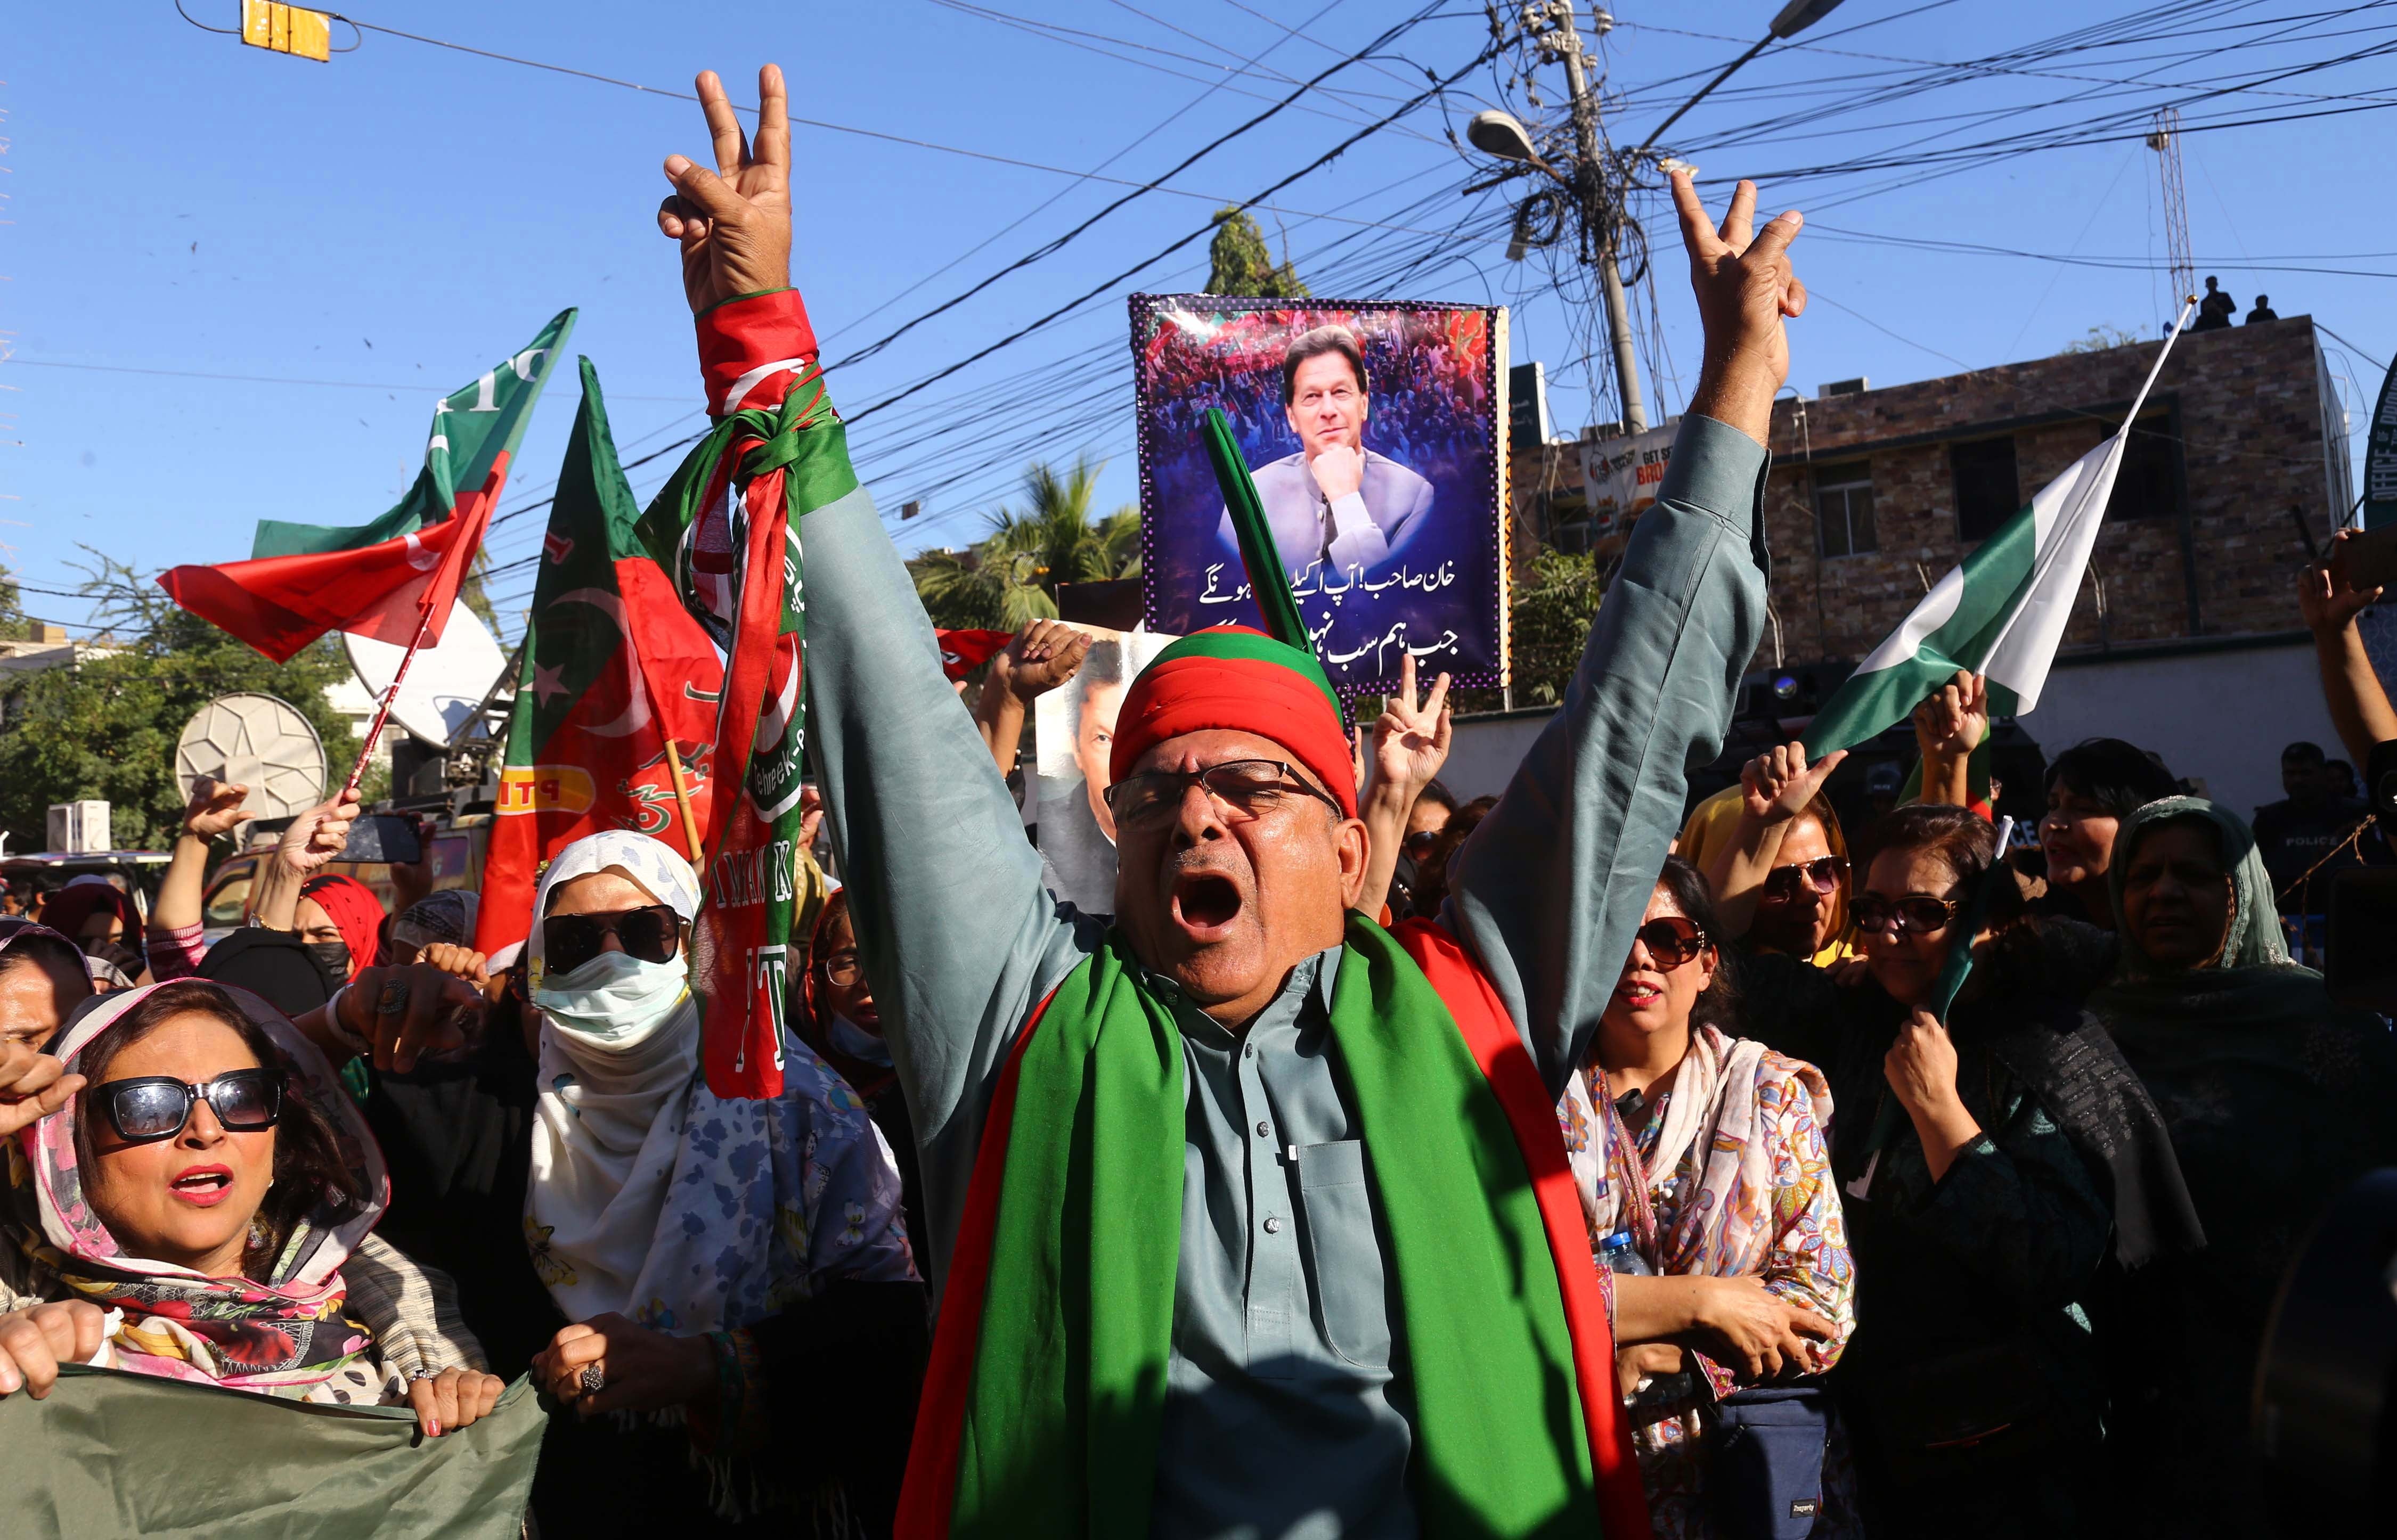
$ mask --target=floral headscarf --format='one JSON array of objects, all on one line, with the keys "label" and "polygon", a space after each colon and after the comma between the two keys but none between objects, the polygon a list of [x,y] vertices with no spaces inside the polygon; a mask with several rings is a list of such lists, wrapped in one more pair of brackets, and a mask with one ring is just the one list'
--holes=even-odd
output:
[{"label": "floral headscarf", "polygon": [[[367,1202],[339,1222],[304,1221],[296,1228],[263,1283],[244,1277],[210,1278],[176,1265],[127,1256],[87,1201],[75,1150],[76,1119],[101,1114],[87,1094],[20,1133],[8,1150],[13,1219],[7,1241],[31,1258],[37,1280],[110,1311],[109,1345],[116,1368],[310,1401],[372,1404],[388,1394],[392,1374],[377,1362],[366,1329],[346,1317],[342,1266],[384,1211],[389,1189],[380,1148],[325,1057],[290,1023],[248,991],[209,984],[220,990],[280,1050],[288,1097],[305,1101],[325,1120]],[[62,1033],[54,1052],[71,1072],[97,1037],[159,988],[194,988],[188,979],[108,995],[82,1009]]]}]

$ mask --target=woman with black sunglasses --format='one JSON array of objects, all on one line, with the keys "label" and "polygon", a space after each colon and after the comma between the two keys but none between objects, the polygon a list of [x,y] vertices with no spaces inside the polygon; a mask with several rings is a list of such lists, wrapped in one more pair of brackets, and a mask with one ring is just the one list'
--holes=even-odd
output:
[{"label": "woman with black sunglasses", "polygon": [[[1768,1507],[1784,1519],[1794,1502],[1838,1524],[1854,1505],[1838,1460],[1827,1493],[1821,1467],[1830,1429],[1821,1374],[1838,1361],[1852,1322],[1853,1269],[1825,1138],[1832,1104],[1818,1070],[1736,1035],[1739,996],[1713,933],[1718,919],[1702,875],[1684,858],[1667,857],[1581,1070],[1570,1080],[1558,1109],[1595,1257],[1614,1274],[1618,1382],[1627,1399],[1653,1524],[1663,1538],[1751,1533]],[[1776,1421],[1799,1417],[1797,1469],[1739,1513],[1722,1511],[1733,1486],[1711,1465],[1759,1386],[1774,1386]]]},{"label": "woman with black sunglasses", "polygon": [[[2203,1243],[2160,1117],[2104,1030],[2056,986],[2009,870],[1993,870],[1996,830],[1963,807],[1916,804],[1892,812],[1872,830],[1865,880],[1851,904],[1870,977],[1841,996],[1828,1078],[1840,1112],[1831,1138],[1859,1279],[1856,1331],[1837,1377],[1843,1418],[1856,1434],[1868,1533],[1897,1536],[2073,1535],[2092,1527],[2105,1396],[2086,1307],[2109,1252],[2126,1268]],[[1960,947],[1971,949],[1971,970],[1943,1021],[1934,1011]]]},{"label": "woman with black sunglasses", "polygon": [[74,1361],[323,1404],[411,1405],[429,1438],[465,1427],[492,1412],[504,1383],[482,1370],[481,1348],[461,1323],[448,1279],[419,1268],[370,1232],[386,1206],[381,1152],[324,1056],[262,1000],[202,980],[183,980],[122,993],[82,1012],[55,1045],[55,1057],[84,1084],[73,1103],[24,1135],[23,1159],[12,1160],[8,1233],[0,1251],[0,1392],[46,1396],[61,1363]]},{"label": "woman with black sunglasses", "polygon": [[697,873],[662,841],[612,830],[569,843],[549,865],[536,894],[525,957],[529,1040],[502,1027],[515,1003],[483,1016],[481,956],[434,947],[426,963],[367,970],[328,1011],[376,1064],[368,1111],[393,1151],[402,1201],[416,1203],[429,1255],[488,1285],[468,1304],[504,1372],[527,1370],[556,1402],[531,1501],[542,1533],[601,1540],[619,1535],[751,1533],[762,1515],[844,1514],[865,1533],[887,1533],[906,1451],[926,1333],[925,1296],[905,1236],[899,1175],[860,1095],[794,1034],[784,1036],[784,1094],[770,1101],[716,1098],[701,1070],[702,1004],[690,987],[690,926],[702,901]]}]

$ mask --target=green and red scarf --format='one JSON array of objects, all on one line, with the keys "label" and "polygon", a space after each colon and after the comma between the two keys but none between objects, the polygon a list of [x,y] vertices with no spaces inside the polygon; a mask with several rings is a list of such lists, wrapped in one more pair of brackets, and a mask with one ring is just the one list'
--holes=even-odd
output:
[{"label": "green and red scarf", "polygon": [[[904,1537],[1133,1535],[1147,1533],[1171,1348],[1185,1138],[1182,1050],[1172,1007],[1151,989],[1119,931],[1059,986],[1018,1039],[995,1094],[967,1200],[915,1437],[897,1532]],[[1330,1012],[1332,1029],[1366,1148],[1374,1204],[1387,1232],[1406,1347],[1396,1370],[1413,1407],[1414,1494],[1428,1537],[1590,1535],[1643,1540],[1651,1530],[1614,1386],[1614,1339],[1550,1099],[1526,1048],[1480,968],[1445,930],[1413,921],[1394,934],[1352,916]]]}]

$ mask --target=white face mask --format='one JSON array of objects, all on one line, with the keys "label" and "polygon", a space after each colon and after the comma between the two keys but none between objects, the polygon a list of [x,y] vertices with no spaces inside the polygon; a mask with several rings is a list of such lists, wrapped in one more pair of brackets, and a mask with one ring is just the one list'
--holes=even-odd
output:
[{"label": "white face mask", "polygon": [[869,1032],[836,1011],[830,1023],[828,1038],[831,1046],[843,1055],[861,1062],[883,1068],[891,1067],[892,1061],[889,1044],[883,1038]]},{"label": "white face mask", "polygon": [[531,999],[556,1027],[609,1048],[628,1048],[649,1038],[674,1012],[688,990],[687,964],[681,956],[663,962],[649,962],[623,951],[603,951],[571,973],[545,980]]}]

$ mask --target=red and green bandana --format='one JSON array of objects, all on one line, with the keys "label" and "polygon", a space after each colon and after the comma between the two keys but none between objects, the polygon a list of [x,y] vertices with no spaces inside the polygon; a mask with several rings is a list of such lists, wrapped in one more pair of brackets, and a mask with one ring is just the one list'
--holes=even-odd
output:
[{"label": "red and green bandana", "polygon": [[666,484],[639,523],[642,538],[671,577],[686,610],[727,653],[710,755],[715,781],[704,833],[703,899],[691,943],[695,986],[705,1000],[703,1067],[709,1089],[720,1097],[771,1098],[783,1092],[783,1043],[800,826],[804,740],[801,517],[854,491],[859,485],[816,361],[817,347],[797,291],[786,289],[727,299],[696,317],[702,365],[716,426]]},{"label": "red and green bandana", "polygon": [[[1060,985],[1020,1038],[998,1081],[968,1196],[910,1458],[897,1532],[904,1537],[1133,1535],[1148,1533],[1172,1334],[1185,1138],[1182,1053],[1172,1007],[1149,988],[1120,931]],[[1395,1368],[1413,1410],[1414,1494],[1427,1537],[1593,1535],[1644,1540],[1651,1529],[1614,1387],[1609,1317],[1546,1086],[1480,970],[1447,933],[1418,921],[1393,934],[1353,915],[1331,1008],[1331,1028],[1366,1148],[1374,1207],[1387,1232],[1405,1349]]]},{"label": "red and green bandana", "polygon": [[1358,816],[1355,768],[1337,697],[1315,655],[1250,628],[1228,625],[1196,632],[1169,644],[1135,679],[1121,704],[1111,755],[1111,780],[1123,781],[1142,754],[1159,742],[1187,733],[1213,729],[1255,733],[1282,746],[1331,790],[1349,817]]}]

